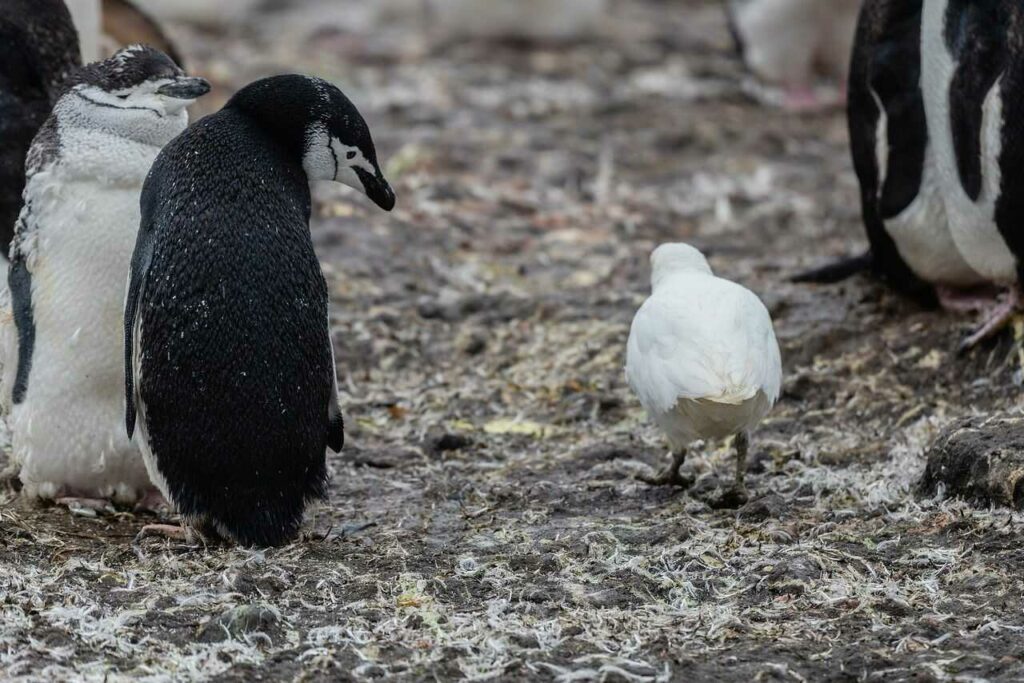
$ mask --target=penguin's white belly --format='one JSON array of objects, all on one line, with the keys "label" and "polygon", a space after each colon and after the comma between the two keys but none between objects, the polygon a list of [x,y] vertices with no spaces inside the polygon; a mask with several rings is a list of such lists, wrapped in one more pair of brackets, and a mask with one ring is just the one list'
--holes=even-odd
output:
[{"label": "penguin's white belly", "polygon": [[944,200],[951,235],[962,258],[971,268],[986,279],[999,284],[1011,284],[1016,281],[1016,260],[1000,234],[995,219],[995,210],[1000,191],[1001,176],[999,163],[1002,125],[1001,79],[997,80],[985,98],[980,141],[982,185],[978,200],[972,200],[963,187],[959,172],[953,138],[949,104],[950,88],[956,67],[946,45],[944,35],[944,17],[947,3],[942,0],[925,2],[922,25],[922,85],[930,139],[933,144],[940,190]]},{"label": "penguin's white belly", "polygon": [[671,410],[658,414],[652,414],[653,419],[666,435],[673,448],[682,448],[699,439],[724,439],[755,427],[770,410],[771,405],[764,391],[760,391],[751,398],[739,403],[720,403],[705,399],[697,400],[681,398]]},{"label": "penguin's white belly", "polygon": [[952,236],[934,163],[930,149],[926,154],[920,189],[914,201],[898,215],[884,221],[885,229],[893,240],[900,255],[914,273],[925,282],[956,287],[967,287],[985,283],[985,278],[968,265],[960,253]]},{"label": "penguin's white belly", "polygon": [[139,188],[105,185],[65,179],[41,183],[33,205],[40,228],[31,239],[37,240],[30,263],[36,338],[27,390],[23,402],[12,408],[10,419],[15,460],[21,464],[21,476],[27,495],[47,498],[63,495],[109,498],[128,504],[144,494],[150,485],[140,453],[127,437],[124,422],[123,305],[130,260],[140,219]]}]

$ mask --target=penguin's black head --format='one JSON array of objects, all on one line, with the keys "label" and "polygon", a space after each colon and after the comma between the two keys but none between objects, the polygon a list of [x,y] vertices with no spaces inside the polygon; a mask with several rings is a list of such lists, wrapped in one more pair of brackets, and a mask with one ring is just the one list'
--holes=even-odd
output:
[{"label": "penguin's black head", "polygon": [[395,195],[381,170],[369,128],[355,105],[335,86],[321,79],[300,75],[283,75],[256,81],[240,91],[228,102],[227,107],[240,110],[253,117],[302,161],[303,167],[309,179],[341,182],[363,192],[382,209],[389,211],[395,206]]},{"label": "penguin's black head", "polygon": [[65,85],[64,101],[70,100],[71,104],[58,109],[58,114],[71,112],[79,125],[111,129],[130,137],[133,130],[143,132],[166,126],[164,122],[173,122],[172,127],[184,127],[187,123],[186,107],[211,88],[203,78],[190,77],[164,53],[148,46],[134,45],[119,51],[108,59],[87,65],[74,73]]}]

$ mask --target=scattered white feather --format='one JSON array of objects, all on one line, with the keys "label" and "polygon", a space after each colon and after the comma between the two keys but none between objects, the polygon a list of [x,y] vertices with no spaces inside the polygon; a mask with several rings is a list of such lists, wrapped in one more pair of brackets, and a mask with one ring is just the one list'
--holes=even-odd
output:
[{"label": "scattered white feather", "polygon": [[633,320],[627,347],[626,378],[646,410],[677,451],[698,439],[721,439],[754,429],[779,397],[782,374],[780,354],[769,312],[755,294],[737,284],[714,276],[703,254],[686,244],[665,244],[652,253],[652,294],[643,304]]}]

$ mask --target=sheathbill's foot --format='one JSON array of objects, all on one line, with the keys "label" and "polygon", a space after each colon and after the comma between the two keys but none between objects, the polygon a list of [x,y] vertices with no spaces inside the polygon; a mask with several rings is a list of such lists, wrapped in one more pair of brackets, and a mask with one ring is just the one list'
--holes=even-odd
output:
[{"label": "sheathbill's foot", "polygon": [[692,477],[682,475],[680,469],[684,462],[686,457],[686,450],[682,449],[677,452],[673,453],[673,460],[671,465],[662,473],[654,477],[650,477],[642,475],[637,476],[638,480],[652,486],[677,486],[683,488],[688,488],[695,482]]}]

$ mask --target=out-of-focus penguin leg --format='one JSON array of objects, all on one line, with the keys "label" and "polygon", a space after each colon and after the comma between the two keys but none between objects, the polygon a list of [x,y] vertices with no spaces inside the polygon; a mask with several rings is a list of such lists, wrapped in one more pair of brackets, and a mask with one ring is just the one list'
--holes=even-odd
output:
[{"label": "out-of-focus penguin leg", "polygon": [[789,85],[785,90],[782,106],[788,111],[796,113],[813,113],[825,110],[833,106],[837,106],[842,103],[835,101],[830,101],[819,96],[809,84]]},{"label": "out-of-focus penguin leg", "polygon": [[691,477],[683,476],[679,470],[684,463],[686,458],[687,450],[684,448],[673,452],[673,459],[671,464],[664,472],[654,477],[649,477],[641,475],[637,477],[640,481],[653,486],[678,486],[684,488],[689,488],[695,480]]},{"label": "out-of-focus penguin leg", "polygon": [[147,492],[139,501],[135,506],[134,511],[139,512],[151,512],[161,517],[173,510],[171,505],[159,490],[154,488]]},{"label": "out-of-focus penguin leg", "polygon": [[111,502],[106,499],[101,499],[69,497],[56,498],[54,502],[58,505],[66,507],[72,514],[84,516],[95,517],[100,513],[111,514],[115,513],[116,511]]},{"label": "out-of-focus penguin leg", "polygon": [[1011,288],[1006,299],[991,310],[985,321],[978,330],[961,342],[957,351],[962,353],[972,349],[980,343],[996,335],[1009,325],[1016,315],[1022,313],[1022,298],[1019,284]]}]

